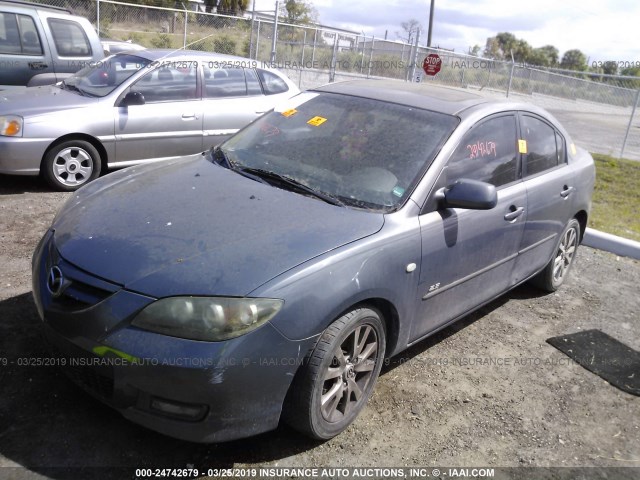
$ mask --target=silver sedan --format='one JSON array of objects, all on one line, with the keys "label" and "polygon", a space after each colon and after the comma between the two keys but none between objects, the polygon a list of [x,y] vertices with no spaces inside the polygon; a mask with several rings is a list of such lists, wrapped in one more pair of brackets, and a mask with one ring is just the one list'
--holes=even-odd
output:
[{"label": "silver sedan", "polygon": [[101,170],[175,158],[200,152],[222,141],[281,101],[299,93],[298,88],[285,76],[274,70],[263,68],[254,60],[225,55],[190,51],[146,50],[138,52],[117,54],[85,68],[59,84],[3,93],[0,97],[0,173],[22,175],[42,175],[53,188],[70,192],[99,176]]}]

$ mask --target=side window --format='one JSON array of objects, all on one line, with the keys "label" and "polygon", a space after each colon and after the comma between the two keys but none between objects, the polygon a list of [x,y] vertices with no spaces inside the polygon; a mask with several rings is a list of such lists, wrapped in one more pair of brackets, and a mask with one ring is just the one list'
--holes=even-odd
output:
[{"label": "side window", "polygon": [[25,15],[18,15],[0,12],[0,53],[13,54],[42,55],[42,47],[33,19]]},{"label": "side window", "polygon": [[239,67],[235,67],[212,69],[205,68],[204,73],[205,97],[210,98],[235,97],[247,95],[247,84],[245,80],[245,72],[243,68]]},{"label": "side window", "polygon": [[17,54],[21,53],[21,44],[17,22],[15,14],[0,12],[0,53]]},{"label": "side window", "polygon": [[59,55],[65,57],[82,57],[91,56],[92,52],[89,41],[82,27],[75,21],[50,18],[48,23],[51,30],[56,49]]},{"label": "side window", "polygon": [[260,79],[265,94],[269,95],[283,93],[289,90],[289,89],[285,81],[273,73],[265,70],[258,69],[257,73]]},{"label": "side window", "polygon": [[146,74],[133,85],[130,89],[131,92],[139,92],[145,97],[145,103],[151,103],[185,101],[196,99],[197,88],[197,82],[196,78],[197,66],[196,62],[185,62],[185,68],[173,68],[173,66],[162,66]]},{"label": "side window", "polygon": [[543,121],[531,116],[523,115],[521,119],[522,134],[527,143],[527,153],[524,157],[524,169],[526,175],[533,175],[555,167],[559,164],[559,158],[560,150],[557,146],[558,135],[553,127]]},{"label": "side window", "polygon": [[447,173],[447,183],[452,183],[461,178],[483,181],[490,183],[497,187],[517,180],[517,159],[518,155],[516,149],[517,136],[515,116],[511,115],[505,115],[487,120],[471,129],[464,137],[449,161]]},{"label": "side window", "polygon": [[556,142],[558,154],[558,163],[559,165],[565,163],[566,163],[566,152],[565,141],[561,134],[559,134],[556,130]]},{"label": "side window", "polygon": [[253,69],[247,68],[245,70],[247,85],[248,95],[252,96],[255,95],[262,95],[262,89],[256,71]]},{"label": "side window", "polygon": [[26,15],[18,15],[18,19],[22,41],[22,51],[24,54],[39,55],[43,55],[42,47],[38,33],[34,22],[32,18]]}]

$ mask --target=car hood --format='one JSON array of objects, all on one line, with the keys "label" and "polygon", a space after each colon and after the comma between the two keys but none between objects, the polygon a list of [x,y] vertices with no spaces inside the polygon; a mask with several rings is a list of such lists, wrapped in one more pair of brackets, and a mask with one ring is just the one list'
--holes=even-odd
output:
[{"label": "car hood", "polygon": [[314,257],[379,231],[384,223],[384,215],[340,207],[254,181],[210,162],[199,156],[172,162],[117,172],[114,179],[103,178],[76,192],[54,220],[55,245],[64,259],[82,269],[133,291],[156,297],[179,295],[219,295],[244,296],[278,275]]},{"label": "car hood", "polygon": [[93,105],[100,99],[93,97],[88,97],[75,93],[67,91],[53,85],[38,87],[31,87],[20,89],[4,91],[0,92],[0,114],[12,114],[19,115],[24,117],[38,115],[64,109],[80,108],[89,105]]}]

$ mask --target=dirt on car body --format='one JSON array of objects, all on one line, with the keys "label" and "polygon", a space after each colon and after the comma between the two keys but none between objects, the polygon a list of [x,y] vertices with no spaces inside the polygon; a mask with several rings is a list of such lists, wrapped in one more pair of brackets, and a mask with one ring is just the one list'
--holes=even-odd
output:
[{"label": "dirt on car body", "polygon": [[579,249],[577,262],[567,283],[557,293],[545,295],[525,284],[396,357],[387,360],[371,400],[356,422],[340,436],[323,443],[310,440],[285,427],[254,438],[218,445],[198,445],[165,437],[130,423],[70,383],[54,364],[39,334],[39,320],[31,295],[31,254],[61,204],[72,194],[47,192],[37,179],[0,176],[0,385],[0,467],[16,466],[52,478],[72,478],[79,467],[132,468],[182,466],[218,467],[289,466],[453,466],[460,467],[575,466],[640,467],[640,398],[619,390],[576,363],[546,342],[549,337],[598,328],[636,350],[640,350],[639,262],[583,247]]}]

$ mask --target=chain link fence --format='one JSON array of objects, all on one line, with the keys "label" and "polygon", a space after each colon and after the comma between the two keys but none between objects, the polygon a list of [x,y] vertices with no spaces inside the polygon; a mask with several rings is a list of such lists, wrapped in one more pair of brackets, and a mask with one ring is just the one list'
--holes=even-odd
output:
[{"label": "chain link fence", "polygon": [[[559,119],[578,143],[590,151],[640,160],[640,78],[604,75],[581,72],[546,70],[510,62],[496,61],[440,49],[431,49],[419,46],[419,33],[412,44],[375,38],[336,28],[292,25],[275,21],[273,12],[242,16],[206,13],[202,2],[177,1],[174,8],[163,7],[167,2],[149,0],[150,5],[136,5],[114,0],[35,0],[44,3],[63,7],[92,21],[102,37],[130,41],[152,48],[184,48],[244,56],[282,70],[302,89],[312,88],[325,83],[356,78],[388,78],[407,81],[431,83],[470,90],[486,96],[508,98],[529,102],[545,108]],[[434,76],[424,75],[421,62],[429,53],[437,53],[442,61],[441,71]]]}]

